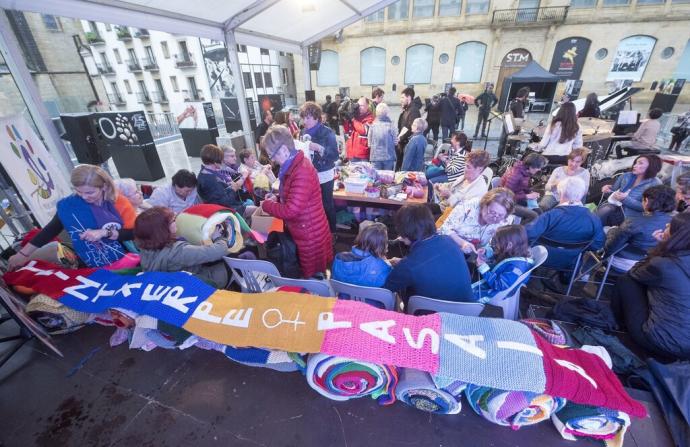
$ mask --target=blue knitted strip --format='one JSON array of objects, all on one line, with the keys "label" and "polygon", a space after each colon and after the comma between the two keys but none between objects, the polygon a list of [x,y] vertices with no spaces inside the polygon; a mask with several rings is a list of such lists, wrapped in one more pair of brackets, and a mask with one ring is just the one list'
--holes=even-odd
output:
[{"label": "blue knitted strip", "polygon": [[470,317],[441,313],[442,332],[439,355],[440,361],[437,384],[453,379],[477,385],[506,390],[527,391],[544,393],[546,380],[542,358],[530,330],[520,323],[508,320],[488,318]]}]

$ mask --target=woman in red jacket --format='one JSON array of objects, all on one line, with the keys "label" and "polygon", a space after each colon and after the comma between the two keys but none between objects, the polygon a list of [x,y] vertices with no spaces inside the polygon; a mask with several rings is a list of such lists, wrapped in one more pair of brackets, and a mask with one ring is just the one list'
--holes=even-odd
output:
[{"label": "woman in red jacket", "polygon": [[270,128],[263,138],[261,145],[271,160],[280,165],[279,177],[280,183],[279,198],[269,194],[261,204],[263,211],[284,221],[286,227],[295,242],[303,278],[309,278],[320,273],[325,273],[333,258],[332,240],[322,202],[319,180],[315,169],[309,160],[304,157],[304,153],[295,149],[294,140],[285,126],[275,126]]},{"label": "woman in red jacket", "polygon": [[369,155],[368,132],[369,128],[372,123],[374,118],[371,113],[368,98],[362,97],[358,100],[358,106],[355,112],[352,120],[353,130],[347,142],[347,158],[351,161],[369,161]]}]

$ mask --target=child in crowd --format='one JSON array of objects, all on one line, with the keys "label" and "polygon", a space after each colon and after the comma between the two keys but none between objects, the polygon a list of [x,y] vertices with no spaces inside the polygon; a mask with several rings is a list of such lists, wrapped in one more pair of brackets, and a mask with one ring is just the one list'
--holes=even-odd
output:
[{"label": "child in crowd", "polygon": [[427,123],[423,118],[418,118],[413,121],[412,128],[413,135],[405,147],[402,166],[402,171],[412,171],[419,172],[424,171],[424,154],[426,149],[427,141],[423,134],[427,127]]},{"label": "child in crowd", "polygon": [[[473,295],[479,303],[487,303],[499,293],[513,286],[518,278],[532,267],[534,261],[531,257],[527,235],[524,227],[520,225],[507,225],[496,230],[490,246],[491,250],[483,249],[478,249],[477,263],[478,269],[482,277],[481,281],[472,284]],[[487,263],[493,253],[493,268]]]},{"label": "child in crowd", "polygon": [[388,235],[386,226],[382,223],[371,223],[367,225],[363,222],[351,252],[343,252],[336,255],[332,267],[332,279],[360,286],[375,287],[382,287],[391,271],[391,267],[385,259],[387,249]]}]

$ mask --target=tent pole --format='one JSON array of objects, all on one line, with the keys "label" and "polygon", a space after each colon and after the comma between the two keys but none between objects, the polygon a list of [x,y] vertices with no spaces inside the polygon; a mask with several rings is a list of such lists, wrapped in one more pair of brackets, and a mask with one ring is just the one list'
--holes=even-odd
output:
[{"label": "tent pole", "polygon": [[240,114],[245,140],[246,147],[250,149],[254,149],[255,145],[245,93],[245,88],[243,84],[243,78],[238,56],[237,51],[237,44],[233,30],[224,32],[226,48],[231,71],[233,76]]},{"label": "tent pole", "polygon": [[309,61],[309,54],[308,45],[302,47],[302,62],[304,74],[304,90],[312,90],[312,83],[310,66]]}]

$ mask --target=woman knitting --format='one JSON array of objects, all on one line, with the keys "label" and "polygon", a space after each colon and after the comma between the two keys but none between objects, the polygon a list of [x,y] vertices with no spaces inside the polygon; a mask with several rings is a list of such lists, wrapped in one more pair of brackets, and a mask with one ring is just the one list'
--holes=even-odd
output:
[{"label": "woman knitting", "polygon": [[125,258],[126,251],[120,242],[132,239],[132,230],[136,216],[134,209],[126,197],[117,194],[112,178],[101,167],[90,165],[80,165],[72,171],[71,180],[75,193],[57,202],[57,215],[18,252],[9,259],[9,269],[15,269],[26,264],[37,249],[47,244],[65,230],[69,235],[74,250],[83,264],[89,267],[110,267],[115,268],[132,266],[129,258]]}]

